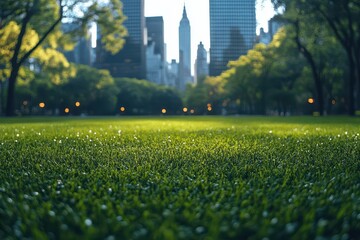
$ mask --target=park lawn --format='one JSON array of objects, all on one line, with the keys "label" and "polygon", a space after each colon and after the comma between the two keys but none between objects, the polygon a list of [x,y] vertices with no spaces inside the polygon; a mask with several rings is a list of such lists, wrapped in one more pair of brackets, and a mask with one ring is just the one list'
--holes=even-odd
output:
[{"label": "park lawn", "polygon": [[281,239],[358,239],[360,235],[360,118],[336,117],[327,118],[305,117],[163,117],[75,118],[26,118],[0,119],[0,239],[26,238],[45,239]]}]

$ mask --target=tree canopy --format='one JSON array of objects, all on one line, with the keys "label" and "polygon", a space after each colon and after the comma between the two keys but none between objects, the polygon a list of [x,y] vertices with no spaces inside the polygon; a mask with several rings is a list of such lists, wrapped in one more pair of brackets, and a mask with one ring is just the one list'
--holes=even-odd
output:
[{"label": "tree canopy", "polygon": [[[41,70],[48,70],[52,74],[51,79],[59,83],[65,76],[60,74],[62,69],[70,67],[68,62],[58,50],[64,48],[71,48],[72,42],[79,36],[85,35],[90,23],[96,22],[101,31],[102,36],[102,40],[106,49],[112,53],[118,52],[124,45],[124,37],[128,34],[123,24],[125,17],[122,12],[122,3],[118,0],[110,0],[105,3],[99,3],[95,0],[5,0],[1,0],[0,5],[0,39],[4,39],[0,46],[0,62],[5,63],[5,71],[4,76],[8,77],[7,107],[6,115],[14,115],[15,86],[21,70],[24,65],[30,58],[38,61]],[[70,23],[75,26],[67,32],[62,31],[61,26],[62,21],[64,23]]]},{"label": "tree canopy", "polygon": [[[346,98],[347,106],[347,110],[350,115],[354,115],[356,108],[360,106],[360,30],[360,0],[295,0],[271,0],[276,8],[281,7],[285,9],[284,18],[290,22],[295,23],[295,26],[299,27],[299,21],[303,21],[307,19],[307,29],[312,28],[314,34],[316,30],[313,28],[314,24],[318,24],[322,28],[328,28],[332,33],[333,37],[337,39],[338,42],[346,54],[348,65],[348,76],[343,83],[347,90]],[[304,47],[300,47],[308,56],[312,54],[311,50],[307,51]],[[318,77],[314,76],[319,85],[321,85],[321,80],[319,76]],[[312,35],[306,35],[307,39]]]}]

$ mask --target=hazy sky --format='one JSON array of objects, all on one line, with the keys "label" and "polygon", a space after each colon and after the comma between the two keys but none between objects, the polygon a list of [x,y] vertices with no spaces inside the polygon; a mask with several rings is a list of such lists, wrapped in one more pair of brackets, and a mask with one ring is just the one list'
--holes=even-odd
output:
[{"label": "hazy sky", "polygon": [[[185,2],[188,17],[190,22],[191,30],[191,55],[192,63],[193,65],[196,57],[197,46],[201,40],[208,52],[210,46],[209,31],[209,0],[145,0],[145,16],[163,16],[164,20],[165,42],[167,45],[167,60],[170,62],[172,58],[178,60],[178,40],[178,31],[179,23],[182,17],[182,13],[184,4]],[[256,12],[257,22],[257,32],[259,32],[260,27],[263,27],[266,32],[268,27],[267,22],[274,14],[274,12],[270,0],[258,0]]]}]

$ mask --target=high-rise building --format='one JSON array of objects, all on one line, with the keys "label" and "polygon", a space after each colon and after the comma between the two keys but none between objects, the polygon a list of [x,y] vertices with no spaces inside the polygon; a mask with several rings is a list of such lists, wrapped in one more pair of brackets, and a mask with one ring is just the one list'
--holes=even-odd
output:
[{"label": "high-rise building", "polygon": [[126,77],[142,79],[146,78],[146,59],[145,55],[146,47],[145,20],[144,11],[144,0],[122,0],[123,6],[123,13],[128,18],[124,21],[124,25],[127,29],[128,33],[128,37],[126,37],[126,43],[119,53],[113,55],[102,48],[101,39],[101,33],[98,33],[97,54],[95,66],[102,69],[108,69],[113,77]]},{"label": "high-rise building", "polygon": [[179,27],[179,67],[178,71],[179,75],[179,84],[177,87],[181,90],[185,90],[185,88],[186,84],[192,82],[191,73],[191,31],[189,19],[188,19],[185,6],[184,5],[182,18]]},{"label": "high-rise building", "polygon": [[146,17],[146,23],[148,44],[146,54],[146,60],[147,58],[146,64],[147,80],[158,84],[167,85],[166,72],[166,64],[165,60],[166,58],[165,54],[164,31],[164,24],[163,17]]},{"label": "high-rise building", "polygon": [[[74,49],[70,51],[65,51],[64,54],[68,61],[71,62],[79,64],[88,65],[92,65],[93,61],[92,57],[91,36],[90,26],[87,32],[87,36],[83,37],[78,37],[77,42],[75,45]],[[68,32],[72,31],[78,27],[77,25],[70,23],[63,23],[61,27],[62,27],[62,31],[67,32]]]},{"label": "high-rise building", "polygon": [[164,84],[163,82],[165,71],[163,65],[164,65],[162,60],[161,59],[161,55],[155,53],[155,42],[151,41],[150,40],[147,46],[146,57],[146,79],[157,84]]},{"label": "high-rise building", "polygon": [[220,75],[222,71],[226,70],[229,61],[238,59],[239,56],[246,54],[248,50],[252,48],[256,39],[256,23],[255,0],[210,0],[210,75],[215,76]]},{"label": "high-rise building", "polygon": [[154,53],[156,54],[160,54],[162,60],[166,59],[165,58],[164,52],[165,54],[164,48],[165,44],[164,43],[164,24],[163,17],[159,16],[157,17],[146,17],[146,24],[148,41],[150,41],[154,42],[155,46]]},{"label": "high-rise building", "polygon": [[273,16],[268,22],[269,33],[271,38],[272,39],[276,33],[277,33],[279,29],[285,25],[285,23],[283,19],[278,15]]},{"label": "high-rise building", "polygon": [[262,44],[268,45],[271,41],[272,40],[271,36],[269,32],[265,32],[264,29],[265,28],[260,28],[260,32],[258,38],[258,42],[260,43],[264,43]]},{"label": "high-rise building", "polygon": [[173,87],[177,87],[178,85],[178,64],[175,59],[172,59],[170,64],[168,65],[167,70],[167,85]]},{"label": "high-rise building", "polygon": [[208,70],[207,55],[207,51],[206,51],[202,42],[198,45],[196,62],[195,63],[195,79],[196,83],[199,83],[200,79],[208,75]]}]

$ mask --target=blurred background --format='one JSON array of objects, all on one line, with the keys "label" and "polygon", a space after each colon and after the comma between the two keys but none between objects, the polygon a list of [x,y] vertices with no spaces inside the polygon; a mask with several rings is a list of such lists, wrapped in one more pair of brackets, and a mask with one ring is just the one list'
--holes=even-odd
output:
[{"label": "blurred background", "polygon": [[356,0],[245,0],[238,1],[212,0],[187,1],[137,0],[75,1],[71,0],[1,0],[0,5],[0,116],[53,115],[79,116],[98,115],[313,115],[317,116],[341,114],[360,115],[360,2]]}]

